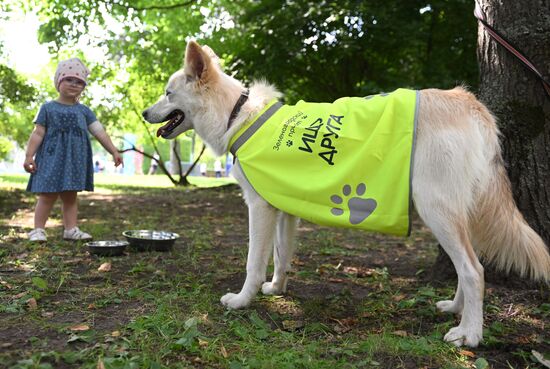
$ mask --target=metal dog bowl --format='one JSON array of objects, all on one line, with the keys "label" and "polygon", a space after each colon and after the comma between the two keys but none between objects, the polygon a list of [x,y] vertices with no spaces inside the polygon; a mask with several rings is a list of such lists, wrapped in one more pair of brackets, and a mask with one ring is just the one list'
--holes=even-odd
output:
[{"label": "metal dog bowl", "polygon": [[171,250],[175,241],[179,238],[178,234],[172,232],[148,230],[130,230],[122,232],[123,236],[127,239],[131,248],[140,251],[167,251]]},{"label": "metal dog bowl", "polygon": [[112,240],[108,241],[96,241],[88,242],[85,244],[88,248],[88,251],[93,254],[100,256],[118,256],[122,255],[125,249],[129,244],[127,241],[119,241]]}]

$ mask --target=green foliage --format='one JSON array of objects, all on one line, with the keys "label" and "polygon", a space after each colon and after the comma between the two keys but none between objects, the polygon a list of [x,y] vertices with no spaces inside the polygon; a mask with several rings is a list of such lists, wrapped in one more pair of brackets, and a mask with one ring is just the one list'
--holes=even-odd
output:
[{"label": "green foliage", "polygon": [[479,358],[475,361],[474,366],[477,369],[484,369],[489,368],[489,364],[486,359],[482,358]]},{"label": "green foliage", "polygon": [[231,69],[245,79],[266,77],[284,91],[292,101],[302,98],[318,101],[324,101],[343,96],[360,96],[405,86],[417,88],[428,87],[452,87],[457,83],[477,84],[477,70],[475,57],[476,37],[476,23],[471,14],[471,3],[467,1],[440,1],[430,2],[430,8],[425,8],[427,4],[423,1],[348,1],[300,1],[290,2],[268,1],[240,3],[227,6],[235,17],[236,28],[217,33],[215,49],[221,50]]},{"label": "green foliage", "polygon": [[0,132],[2,132],[0,139],[0,160],[4,158],[14,146],[14,141],[21,144],[25,140],[32,129],[32,124],[29,124],[33,113],[32,108],[37,97],[37,89],[12,69],[5,65],[1,64],[2,51],[0,47]]},{"label": "green foliage", "polygon": [[[175,8],[159,9],[174,2],[137,1],[130,3],[115,3],[97,0],[84,3],[73,0],[49,0],[43,10],[50,20],[41,27],[41,40],[55,43],[59,48],[63,43],[77,40],[93,21],[105,26],[107,15],[125,20],[124,39],[110,31],[111,38],[105,41],[114,57],[121,54],[132,61],[131,69],[142,72],[134,76],[139,80],[162,81],[180,66],[187,36],[195,36],[212,45],[219,53],[230,71],[237,72],[245,80],[262,77],[272,80],[284,90],[314,98],[331,98],[348,95],[364,94],[405,85],[419,87],[430,85],[448,87],[457,81],[477,85],[475,53],[476,41],[476,22],[471,13],[471,3],[465,0],[455,1],[438,0],[427,5],[424,1],[383,1],[365,2],[353,0],[316,2],[312,1],[252,1],[242,2],[220,1],[190,2]],[[64,26],[69,32],[62,32]]]},{"label": "green foliage", "polygon": [[[475,55],[477,29],[470,0],[435,0],[428,4],[424,1],[363,1],[351,0],[251,1],[207,0],[201,1],[147,0],[127,1],[97,0],[21,0],[22,6],[38,13],[43,21],[39,31],[39,41],[48,44],[56,59],[72,56],[80,56],[91,69],[90,85],[82,102],[91,106],[112,135],[118,132],[132,132],[138,135],[138,145],[147,146],[147,153],[153,153],[159,141],[154,138],[155,127],[143,123],[140,112],[162,95],[167,78],[182,66],[186,43],[191,37],[210,45],[218,54],[227,72],[248,83],[255,79],[266,78],[284,92],[288,103],[303,99],[311,101],[329,101],[342,96],[363,96],[402,87],[416,88],[433,87],[449,88],[461,83],[477,87],[477,67]],[[38,102],[43,102],[48,93],[53,93],[49,74],[38,91],[8,68],[0,64],[0,107],[5,106],[0,115],[0,128],[6,136],[23,146],[32,128],[31,120]],[[105,61],[96,64],[75,47],[84,41],[105,51]],[[0,142],[0,157],[10,148],[5,142]],[[190,147],[182,146],[183,156],[187,158]]]},{"label": "green foliage", "polygon": [[37,287],[42,290],[43,290],[47,289],[47,283],[43,278],[37,277],[33,277],[31,280],[33,285]]},{"label": "green foliage", "polygon": [[[401,87],[452,87],[458,83],[477,86],[477,68],[475,54],[477,28],[470,1],[437,0],[428,4],[424,1],[306,1],[207,1],[195,2],[151,1],[117,2],[98,0],[83,3],[75,0],[47,0],[36,3],[47,21],[40,27],[41,41],[53,43],[57,49],[73,44],[94,24],[104,26],[108,36],[97,42],[108,47],[109,58],[121,62],[113,66],[129,73],[128,81],[117,89],[125,97],[124,110],[138,111],[152,102],[159,95],[168,76],[180,67],[187,39],[193,37],[212,46],[217,51],[228,71],[247,82],[257,78],[267,78],[285,92],[288,100],[306,99],[317,101],[352,95],[360,96]],[[122,31],[114,31],[109,26],[111,18],[122,22]]]},{"label": "green foliage", "polygon": [[0,109],[3,110],[8,103],[15,104],[22,102],[27,103],[33,100],[36,93],[35,88],[30,85],[19,75],[12,69],[4,65],[0,64]]},{"label": "green foliage", "polygon": [[6,137],[0,137],[0,158],[3,158],[7,156],[7,155],[14,147],[13,143]]}]

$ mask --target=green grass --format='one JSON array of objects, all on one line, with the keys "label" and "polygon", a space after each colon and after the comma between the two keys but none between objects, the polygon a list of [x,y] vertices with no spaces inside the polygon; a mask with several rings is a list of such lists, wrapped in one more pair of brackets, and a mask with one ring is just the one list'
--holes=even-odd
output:
[{"label": "green grass", "polygon": [[[105,174],[94,174],[94,183],[97,188],[109,189],[128,188],[171,188],[175,187],[166,175],[127,175]],[[201,188],[214,187],[232,183],[236,183],[235,179],[231,177],[225,177],[219,178],[207,177],[191,176],[187,178],[191,184]],[[29,178],[29,174],[0,174],[0,187],[12,187],[21,189],[25,189]],[[175,179],[180,178],[176,176]]]},{"label": "green grass", "polygon": [[[315,369],[358,368],[473,368],[487,362],[493,368],[543,368],[532,357],[531,350],[550,353],[550,337],[546,331],[550,317],[548,289],[534,290],[493,286],[487,294],[485,308],[485,344],[476,349],[460,350],[442,340],[443,335],[458,322],[456,317],[435,312],[435,301],[453,297],[455,282],[435,285],[418,275],[433,262],[435,244],[430,235],[416,230],[411,241],[303,224],[299,231],[296,271],[290,274],[289,291],[283,296],[257,296],[250,307],[239,311],[227,311],[218,300],[228,291],[237,292],[244,281],[248,233],[247,210],[236,187],[202,188],[176,188],[162,176],[96,176],[96,182],[101,195],[83,193],[80,198],[81,227],[100,239],[119,238],[122,230],[129,228],[163,229],[177,231],[182,236],[170,253],[129,253],[115,258],[89,256],[83,244],[64,242],[60,236],[60,226],[48,227],[49,239],[46,244],[30,245],[23,234],[30,229],[19,224],[19,217],[33,213],[34,195],[24,191],[26,176],[2,176],[0,180],[0,357],[1,366],[18,369],[42,368],[98,368],[101,362],[105,368],[311,368]],[[200,187],[227,182],[209,178],[196,178]],[[112,270],[103,274],[97,270],[100,264],[111,262]],[[57,209],[51,216],[59,222],[61,215]],[[29,307],[31,297],[36,301],[36,310]]]}]

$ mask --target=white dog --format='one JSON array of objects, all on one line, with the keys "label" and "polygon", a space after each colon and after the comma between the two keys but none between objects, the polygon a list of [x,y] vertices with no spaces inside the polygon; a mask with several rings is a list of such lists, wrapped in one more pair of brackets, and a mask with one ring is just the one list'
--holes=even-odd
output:
[{"label": "white dog", "polygon": [[[436,306],[441,311],[462,314],[460,324],[449,331],[444,339],[457,345],[477,346],[482,337],[483,316],[484,272],[477,255],[506,271],[514,270],[520,274],[546,282],[550,281],[550,257],[543,241],[528,225],[515,205],[501,155],[496,124],[489,110],[471,94],[461,88],[450,90],[429,89],[418,91],[416,141],[413,151],[412,176],[412,198],[416,210],[450,257],[458,275],[458,287],[453,301],[439,301]],[[234,135],[259,114],[273,100],[282,96],[274,87],[262,82],[252,83],[248,95],[240,82],[222,72],[216,56],[211,49],[192,41],[187,46],[183,68],[172,75],[168,82],[165,95],[155,104],[144,111],[143,116],[150,123],[168,122],[158,130],[157,135],[171,140],[188,129],[194,129],[217,155],[227,153]],[[287,276],[294,251],[294,237],[298,218],[272,206],[250,184],[236,154],[237,158],[233,173],[242,188],[249,211],[249,244],[246,279],[241,291],[224,295],[220,301],[227,307],[236,309],[248,306],[260,288],[264,294],[279,294],[286,291]],[[273,248],[274,274],[271,282],[266,282],[266,269]],[[357,188],[357,194],[362,195],[365,190],[364,185]],[[376,206],[376,202],[370,201],[370,213]],[[349,188],[342,191],[349,196]],[[341,198],[332,200],[341,203]]]}]

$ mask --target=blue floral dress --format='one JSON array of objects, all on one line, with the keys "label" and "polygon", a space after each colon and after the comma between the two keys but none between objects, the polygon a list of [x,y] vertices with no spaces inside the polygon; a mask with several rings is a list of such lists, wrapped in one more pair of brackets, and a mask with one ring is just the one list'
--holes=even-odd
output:
[{"label": "blue floral dress", "polygon": [[95,114],[87,107],[79,103],[72,105],[63,104],[56,101],[51,101],[42,105],[33,123],[42,125],[47,129],[43,140],[37,151],[35,158],[37,169],[35,173],[31,174],[26,191],[40,193],[70,191],[93,191],[93,166],[92,151],[87,126],[97,120]]}]

